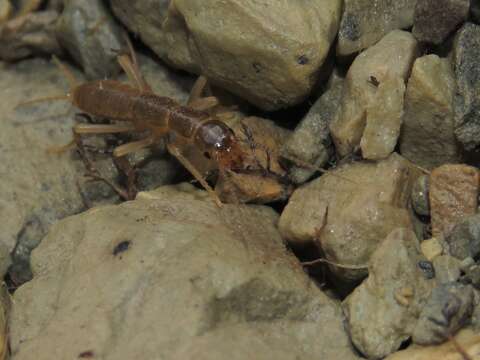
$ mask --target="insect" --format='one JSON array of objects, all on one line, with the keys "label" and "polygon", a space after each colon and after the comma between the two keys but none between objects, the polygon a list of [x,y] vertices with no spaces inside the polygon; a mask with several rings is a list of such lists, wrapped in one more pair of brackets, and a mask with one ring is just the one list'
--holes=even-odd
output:
[{"label": "insect", "polygon": [[200,97],[207,84],[206,78],[200,76],[193,88],[186,107],[172,99],[155,94],[142,76],[131,44],[127,42],[130,49],[129,54],[120,53],[118,57],[119,63],[134,86],[114,80],[96,80],[78,84],[72,73],[56,57],[54,60],[70,83],[70,92],[66,95],[34,100],[27,103],[46,100],[63,99],[70,101],[73,106],[90,115],[115,120],[114,124],[78,124],[73,127],[74,140],[59,150],[67,149],[78,142],[81,136],[88,134],[115,134],[135,132],[145,134],[142,139],[121,145],[114,149],[113,157],[120,158],[156,143],[162,139],[166,140],[167,149],[194,177],[207,191],[218,206],[222,206],[221,200],[202,175],[182,153],[181,148],[192,145],[217,164],[220,171],[238,168],[242,166],[243,153],[232,130],[209,110],[218,105],[218,100],[214,97]]}]

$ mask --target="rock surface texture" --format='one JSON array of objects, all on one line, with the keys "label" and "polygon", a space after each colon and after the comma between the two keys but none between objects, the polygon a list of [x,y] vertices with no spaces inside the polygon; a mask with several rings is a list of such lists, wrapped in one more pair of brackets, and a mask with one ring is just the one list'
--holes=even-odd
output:
[{"label": "rock surface texture", "polygon": [[437,168],[432,171],[430,177],[430,186],[429,197],[431,209],[431,214],[432,232],[433,236],[448,235],[456,224],[465,218],[476,213],[478,204],[478,199],[480,183],[480,173],[476,168],[469,166],[460,164],[458,165],[444,165]]},{"label": "rock surface texture", "polygon": [[379,359],[397,350],[403,342],[411,336],[418,316],[431,291],[434,281],[427,279],[417,263],[423,259],[417,249],[417,240],[415,235],[411,230],[403,229],[396,229],[390,233],[374,253],[369,263],[369,277],[349,295],[343,304],[347,319],[347,326],[353,342],[358,349],[369,358]]},{"label": "rock surface texture", "polygon": [[303,183],[315,173],[315,170],[305,166],[295,165],[295,159],[318,168],[322,168],[326,163],[330,157],[332,152],[332,142],[330,136],[329,124],[333,121],[338,112],[338,107],[343,91],[343,78],[335,71],[330,79],[326,90],[310,109],[306,116],[303,118],[285,144],[282,149],[282,156],[293,164],[289,171],[289,175],[294,183]]},{"label": "rock surface texture", "polygon": [[126,45],[122,37],[122,30],[107,10],[104,4],[98,0],[90,1],[86,2],[82,0],[70,0],[65,2],[65,7],[59,19],[56,24],[56,36],[60,43],[83,69],[87,78],[92,79],[102,79],[118,73],[120,68],[117,62],[117,51],[121,51],[126,50]]},{"label": "rock surface texture", "polygon": [[471,0],[417,0],[414,15],[414,22],[412,32],[418,41],[436,44],[442,43],[447,37],[451,33],[461,24],[466,21],[469,13],[470,4]]},{"label": "rock surface texture", "polygon": [[76,359],[87,353],[105,359],[150,359],[154,358],[183,359],[224,359],[227,353],[231,359],[290,359],[294,358],[355,359],[342,325],[342,317],[338,305],[324,295],[307,277],[296,259],[288,253],[275,226],[277,215],[266,207],[226,206],[219,210],[203,192],[189,188],[190,193],[180,192],[169,187],[160,188],[157,192],[140,194],[137,200],[117,206],[101,207],[65,220],[56,225],[33,254],[32,261],[35,279],[17,290],[11,320],[12,359]]},{"label": "rock surface texture", "polygon": [[[407,206],[412,185],[418,174],[408,161],[393,153],[388,159],[377,163],[360,162],[347,164],[329,172],[321,177],[296,190],[291,197],[280,218],[279,227],[283,236],[295,246],[299,246],[314,242],[321,248],[328,260],[345,265],[365,265],[374,251],[390,232],[398,227],[412,228]],[[346,280],[358,280],[366,276],[366,270],[357,270],[332,267],[334,273]]]},{"label": "rock surface texture", "polygon": [[339,31],[339,37],[337,47],[337,55],[343,56],[353,54],[371,46],[381,39],[385,35],[391,31],[397,29],[405,29],[412,26],[415,6],[417,0],[345,0],[344,9]]},{"label": "rock surface texture", "polygon": [[447,163],[459,163],[462,159],[462,148],[455,135],[455,129],[453,109],[453,102],[456,88],[454,74],[449,60],[440,58],[436,55],[427,55],[416,60],[413,66],[412,72],[408,82],[405,101],[405,110],[403,119],[402,134],[400,141],[400,151],[403,156],[428,170]]},{"label": "rock surface texture", "polygon": [[136,1],[112,0],[111,4],[115,14],[131,31],[135,33],[163,59],[176,67],[207,76],[211,81],[266,110],[274,110],[301,102],[310,92],[337,32],[340,18],[341,0],[318,0],[307,2],[298,0],[286,1],[269,0],[260,2],[253,0],[208,0],[193,2],[187,0],[157,1],[146,0]]},{"label": "rock surface texture", "polygon": [[453,54],[453,58],[457,91],[454,104],[456,135],[458,139],[467,150],[471,150],[480,144],[480,63],[478,60],[480,56],[480,26],[470,23],[466,23],[457,33],[454,45]]},{"label": "rock surface texture", "polygon": [[[376,44],[357,56],[349,69],[345,80],[344,91],[339,110],[339,114],[330,125],[331,134],[339,156],[343,157],[353,152],[360,146],[360,142],[363,135],[369,113],[372,117],[371,121],[375,122],[375,117],[380,115],[383,110],[383,102],[376,98],[377,92],[381,91],[378,86],[388,79],[400,78],[406,81],[413,63],[417,55],[417,41],[410,33],[402,31],[392,31]],[[393,110],[393,114],[385,114],[397,120],[398,127],[398,95]]]}]

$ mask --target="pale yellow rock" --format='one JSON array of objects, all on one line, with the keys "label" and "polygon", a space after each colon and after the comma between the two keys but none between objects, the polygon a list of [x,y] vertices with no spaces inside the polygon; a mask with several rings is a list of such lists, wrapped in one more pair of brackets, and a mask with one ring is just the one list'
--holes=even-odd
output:
[{"label": "pale yellow rock", "polygon": [[163,0],[111,0],[112,8],[119,19],[135,33],[163,59],[176,67],[206,75],[210,81],[267,110],[277,109],[299,103],[309,95],[337,34],[340,20],[342,0],[293,1],[263,0],[204,0],[200,1],[182,0],[167,1]]},{"label": "pale yellow rock", "polygon": [[442,254],[443,253],[443,249],[442,245],[438,240],[437,238],[433,238],[426,240],[422,241],[420,245],[422,253],[426,257],[428,261],[431,261]]},{"label": "pale yellow rock", "polygon": [[[388,158],[377,163],[365,162],[355,162],[341,166],[300,188],[294,192],[280,217],[280,232],[295,247],[315,242],[324,251],[326,259],[338,263],[352,265],[363,265],[367,263],[372,253],[391,231],[397,227],[412,228],[407,206],[412,184],[419,172],[407,161],[395,153]],[[348,269],[331,267],[335,274],[346,280],[358,280],[366,275],[366,270]],[[327,219],[323,217],[326,213]]]},{"label": "pale yellow rock", "polygon": [[405,85],[404,80],[398,76],[393,78],[388,78],[379,84],[377,93],[371,104],[367,107],[367,113],[366,126],[360,144],[362,151],[362,156],[367,159],[374,160],[384,159],[393,152],[399,136],[403,112]]},{"label": "pale yellow rock", "polygon": [[[385,358],[385,360],[466,360],[466,358],[462,355],[451,341],[448,341],[440,345],[432,346],[425,346],[413,345],[404,350],[392,354]],[[468,360],[480,360],[480,334],[470,329],[462,329],[455,337],[456,341],[469,357]]]},{"label": "pale yellow rock", "polygon": [[13,12],[13,8],[9,0],[0,0],[0,24],[1,24],[9,20]]},{"label": "pale yellow rock", "polygon": [[405,109],[403,118],[402,133],[400,140],[400,150],[403,156],[428,170],[447,163],[462,163],[461,148],[454,134],[453,101],[455,93],[455,84],[452,66],[449,61],[432,54],[417,59],[413,66],[412,73],[409,79],[405,99]]},{"label": "pale yellow rock", "polygon": [[337,150],[341,157],[348,155],[358,148],[366,125],[367,109],[375,98],[378,91],[378,85],[390,78],[399,77],[405,81],[409,73],[418,51],[416,39],[408,32],[396,30],[386,35],[382,40],[356,57],[347,74],[344,87],[344,94],[341,102],[339,115],[330,125],[331,134]]}]

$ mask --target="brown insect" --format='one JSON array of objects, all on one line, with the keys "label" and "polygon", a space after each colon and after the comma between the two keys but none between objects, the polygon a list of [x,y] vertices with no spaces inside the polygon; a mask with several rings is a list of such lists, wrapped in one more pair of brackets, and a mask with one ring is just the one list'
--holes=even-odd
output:
[{"label": "brown insect", "polygon": [[243,153],[232,130],[209,110],[218,105],[218,100],[214,97],[200,97],[207,84],[206,78],[200,76],[194,86],[186,106],[181,105],[173,99],[156,95],[141,74],[132,48],[129,42],[130,54],[119,54],[118,61],[130,80],[135,86],[112,80],[98,80],[86,82],[78,85],[74,76],[58,59],[53,58],[70,83],[70,92],[66,95],[33,100],[27,103],[47,100],[64,99],[70,101],[75,107],[88,114],[117,121],[113,124],[78,124],[73,127],[74,141],[58,150],[62,151],[79,142],[81,136],[87,134],[114,134],[135,132],[145,134],[143,139],[118,146],[113,150],[113,156],[119,158],[154,144],[165,138],[168,151],[195,177],[211,196],[219,207],[223,204],[202,175],[179,149],[192,144],[208,158],[216,162],[220,171],[241,168]]}]

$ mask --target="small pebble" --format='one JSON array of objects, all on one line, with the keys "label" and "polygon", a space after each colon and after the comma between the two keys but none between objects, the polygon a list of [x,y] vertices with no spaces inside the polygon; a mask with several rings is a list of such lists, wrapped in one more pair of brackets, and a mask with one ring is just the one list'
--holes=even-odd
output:
[{"label": "small pebble", "polygon": [[425,240],[420,244],[421,250],[424,256],[430,261],[434,260],[437,256],[439,256],[443,253],[443,249],[442,245],[439,240],[435,238],[430,238],[432,239]]}]

